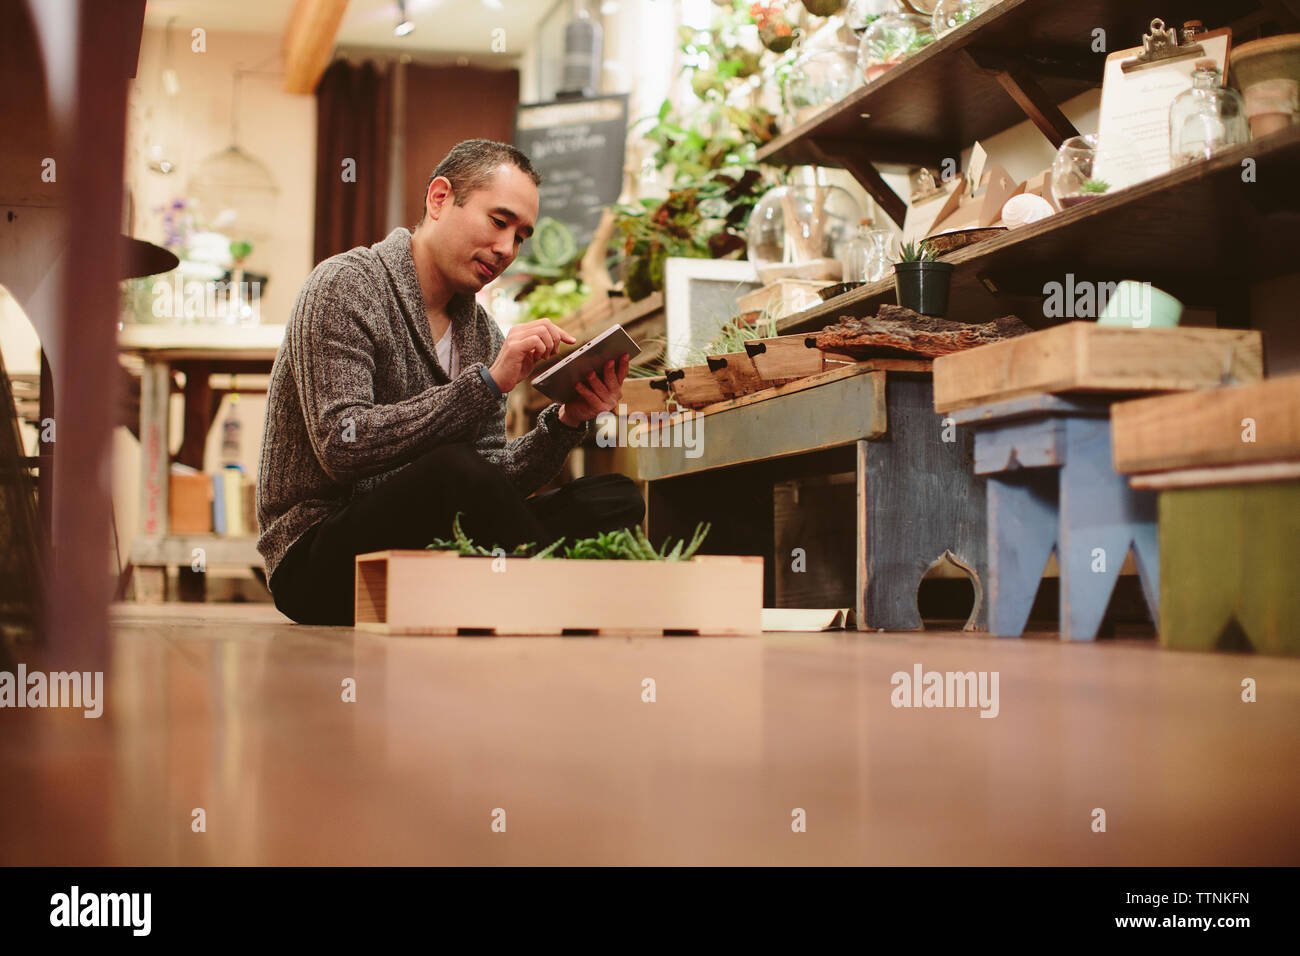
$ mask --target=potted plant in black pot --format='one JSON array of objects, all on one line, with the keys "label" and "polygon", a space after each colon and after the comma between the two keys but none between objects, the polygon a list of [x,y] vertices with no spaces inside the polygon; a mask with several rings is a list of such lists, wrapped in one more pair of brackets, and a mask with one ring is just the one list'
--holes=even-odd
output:
[{"label": "potted plant in black pot", "polygon": [[951,278],[955,267],[950,263],[937,261],[930,249],[923,244],[909,243],[902,247],[900,261],[894,265],[895,285],[897,300],[900,306],[924,315],[943,318],[947,311]]}]

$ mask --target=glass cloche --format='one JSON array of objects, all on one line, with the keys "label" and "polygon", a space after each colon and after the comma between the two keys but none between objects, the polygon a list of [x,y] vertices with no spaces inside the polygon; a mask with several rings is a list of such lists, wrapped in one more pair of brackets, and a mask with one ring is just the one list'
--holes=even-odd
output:
[{"label": "glass cloche", "polygon": [[202,163],[188,183],[188,190],[209,228],[226,236],[234,243],[246,243],[252,247],[245,268],[261,273],[268,271],[269,259],[268,241],[275,231],[277,202],[279,190],[270,172],[263,163],[233,144],[226,149],[211,156]]},{"label": "glass cloche", "polygon": [[933,11],[931,25],[936,38],[941,37],[972,20],[995,5],[999,0],[939,0]]},{"label": "glass cloche", "polygon": [[934,38],[929,21],[924,17],[899,13],[889,13],[873,21],[864,33],[859,47],[857,61],[860,75],[870,83],[905,59],[927,46]]},{"label": "glass cloche", "polygon": [[860,36],[874,20],[886,14],[895,12],[899,9],[895,0],[850,0],[844,15],[844,19],[848,27]]},{"label": "glass cloche", "polygon": [[850,46],[830,46],[807,50],[795,60],[785,84],[785,110],[792,126],[799,125],[818,113],[841,100],[862,83],[856,65],[857,50]]},{"label": "glass cloche", "polygon": [[825,272],[823,277],[838,277],[845,245],[855,236],[863,211],[850,193],[837,186],[783,185],[768,191],[758,202],[751,213],[747,227],[748,258],[758,270],[760,281],[766,283],[785,276]]}]

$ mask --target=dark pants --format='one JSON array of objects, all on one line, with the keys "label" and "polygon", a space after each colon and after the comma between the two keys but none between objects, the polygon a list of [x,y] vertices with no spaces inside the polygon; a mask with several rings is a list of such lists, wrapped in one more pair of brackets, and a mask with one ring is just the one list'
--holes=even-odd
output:
[{"label": "dark pants", "polygon": [[487,461],[465,443],[436,447],[370,492],[348,503],[342,510],[309,529],[287,552],[269,582],[277,609],[300,624],[351,625],[354,619],[354,559],[357,554],[390,549],[423,549],[435,538],[451,538],[454,514],[462,511],[461,528],[476,544],[512,551],[519,544],[533,542],[540,548],[562,536],[569,541],[641,523],[646,508],[632,479],[619,473],[582,478],[542,494],[524,499],[501,468]]}]

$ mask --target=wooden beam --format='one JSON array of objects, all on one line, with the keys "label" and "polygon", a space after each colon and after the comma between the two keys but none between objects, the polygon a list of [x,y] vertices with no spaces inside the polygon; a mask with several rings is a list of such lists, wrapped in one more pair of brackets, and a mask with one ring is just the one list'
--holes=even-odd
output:
[{"label": "wooden beam", "polygon": [[1264,9],[1275,21],[1278,25],[1287,30],[1293,30],[1300,29],[1300,2],[1296,0],[1261,0],[1261,5]]},{"label": "wooden beam", "polygon": [[823,165],[840,166],[849,171],[895,223],[902,227],[907,214],[907,204],[885,181],[873,164],[866,158],[837,146],[833,141],[810,139],[808,145],[811,151],[823,160]]},{"label": "wooden beam", "polygon": [[1006,91],[1034,124],[1052,144],[1057,149],[1068,138],[1080,135],[1078,131],[1036,81],[1024,65],[986,52],[968,48],[963,51],[978,68],[991,72]]},{"label": "wooden beam", "polygon": [[312,94],[329,63],[337,35],[347,4],[347,0],[296,0],[285,31],[282,48],[285,63],[284,74],[284,91],[293,94]]}]

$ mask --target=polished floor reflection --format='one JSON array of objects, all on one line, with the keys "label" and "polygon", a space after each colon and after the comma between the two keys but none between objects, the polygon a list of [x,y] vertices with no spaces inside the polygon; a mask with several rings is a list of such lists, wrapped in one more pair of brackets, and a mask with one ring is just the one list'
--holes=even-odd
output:
[{"label": "polished floor reflection", "polygon": [[[771,634],[746,638],[381,638],[343,629],[293,627],[266,605],[115,607],[115,642],[102,719],[67,710],[0,709],[0,861],[9,864],[1294,864],[1300,861],[1300,660],[1164,652],[1149,641],[1064,645],[1048,636],[1017,641],[948,634]],[[894,707],[891,675],[922,672],[998,672],[998,715],[987,720],[976,707]],[[1241,701],[1244,678],[1256,680],[1257,702]],[[791,830],[800,809],[807,832]]]}]

